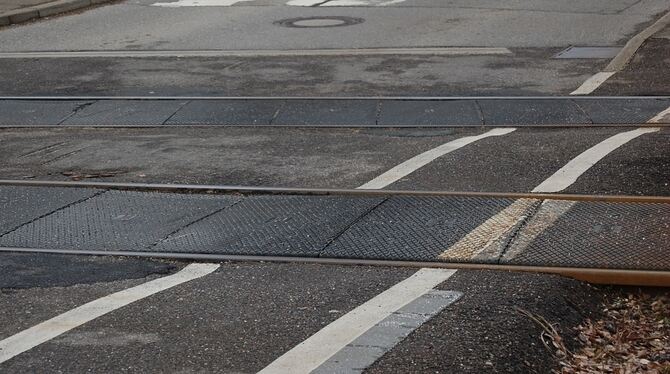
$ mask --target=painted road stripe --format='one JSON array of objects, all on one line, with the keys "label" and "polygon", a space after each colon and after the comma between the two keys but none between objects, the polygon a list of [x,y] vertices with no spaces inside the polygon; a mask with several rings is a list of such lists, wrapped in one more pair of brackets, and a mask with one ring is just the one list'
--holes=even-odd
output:
[{"label": "painted road stripe", "polygon": [[515,128],[495,128],[483,134],[474,136],[470,136],[457,139],[432,149],[414,157],[396,166],[372,180],[358,187],[358,189],[381,189],[401,179],[438,158],[479,140],[494,136],[500,136],[508,134],[516,130]]},{"label": "painted road stripe", "polygon": [[505,245],[501,239],[511,232],[527,219],[534,207],[539,204],[539,200],[535,199],[518,199],[504,209],[487,220],[475,229],[470,232],[453,245],[446,251],[439,255],[437,258],[448,261],[466,261],[474,258],[482,253],[500,253]]},{"label": "painted road stripe", "polygon": [[571,209],[576,203],[575,201],[553,200],[544,200],[536,213],[532,218],[517,235],[509,247],[502,255],[502,259],[506,261],[510,261],[525,250],[539,235],[554,224],[557,220]]},{"label": "painted road stripe", "polygon": [[453,291],[431,290],[390,315],[357,338],[331,357],[312,372],[314,374],[329,374],[333,373],[344,374],[349,373],[354,374],[361,373],[361,369],[368,367],[390,350],[417,328],[460,298],[463,294]]},{"label": "painted road stripe", "polygon": [[601,85],[616,72],[600,72],[595,74],[584,82],[579,88],[570,93],[570,95],[586,95],[591,93]]},{"label": "painted road stripe", "polygon": [[[506,208],[486,221],[438,256],[438,258],[445,260],[471,260],[485,252],[489,257],[501,253],[504,248],[503,238],[518,227],[520,223],[526,221],[531,210],[529,205],[534,199],[522,199],[516,201]],[[582,175],[594,165],[610,153],[631,140],[643,134],[659,131],[660,128],[648,127],[620,133],[608,138],[585,151],[570,161],[564,166],[531,191],[537,193],[544,193],[559,192],[569,187]],[[538,211],[550,209],[547,219],[542,222],[537,222],[542,215],[533,215],[532,222],[525,226],[524,231],[530,229],[529,236],[515,248],[515,243],[511,244],[513,253],[504,257],[515,256],[522,251],[534,238],[551,225],[574,205],[574,202],[555,204],[543,204]],[[662,119],[665,111],[670,112],[670,108],[651,119]]]},{"label": "painted road stripe", "polygon": [[532,192],[544,193],[557,192],[564,190],[574,183],[580,176],[607,155],[621,146],[643,134],[659,131],[661,128],[653,128],[641,128],[617,134],[599,143],[580,154],[535,188]]},{"label": "painted road stripe", "polygon": [[371,328],[379,324],[394,313],[418,298],[424,295],[453,275],[456,270],[440,269],[429,269],[423,268],[408,278],[395,285],[331,323],[283,355],[259,372],[263,374],[277,374],[281,373],[292,374],[309,373],[318,368],[340,351],[346,347]]},{"label": "painted road stripe", "polygon": [[[525,250],[539,235],[554,224],[557,220],[571,209],[577,203],[574,201],[545,200],[536,213],[514,240],[505,252],[502,259],[508,261],[512,260]],[[648,120],[648,123],[654,123],[662,121],[666,115],[670,115],[670,107]],[[620,133],[602,142],[583,153],[579,157],[590,151],[611,139],[626,133]],[[642,128],[634,131],[643,130],[650,130],[647,132],[654,132],[660,130],[657,128]],[[533,191],[536,192],[556,192],[543,190],[542,184]],[[591,167],[587,166],[582,172],[582,174]],[[547,186],[546,189],[553,189],[552,186]],[[632,137],[631,139],[642,134],[641,133]],[[546,180],[543,184],[556,175],[553,176]],[[594,162],[601,160],[604,155]],[[585,161],[584,165],[589,165]],[[612,149],[613,150],[619,147],[618,146]]]},{"label": "painted road stripe", "polygon": [[173,8],[182,7],[201,7],[205,6],[226,7],[234,5],[240,2],[248,2],[254,0],[180,0],[175,2],[159,2],[151,4],[153,6]]},{"label": "painted road stripe", "polygon": [[368,48],[346,49],[312,49],[290,50],[142,50],[108,51],[104,50],[94,51],[61,51],[39,52],[0,52],[0,59],[54,58],[142,58],[165,57],[281,57],[304,56],[347,56],[404,55],[441,55],[456,56],[461,55],[465,56],[474,55],[508,55],[513,53],[508,48],[487,47],[416,47],[414,48]]},{"label": "painted road stripe", "polygon": [[648,119],[647,123],[652,123],[667,122],[666,117],[669,117],[668,119],[670,119],[670,111],[670,107],[660,112],[649,120]]},{"label": "painted road stripe", "polygon": [[190,264],[175,274],[160,278],[98,299],[78,307],[0,341],[0,364],[21,353],[31,349],[77,327],[115,310],[134,302],[183,283],[202,277],[215,271],[220,265],[216,264]]},{"label": "painted road stripe", "polygon": [[322,4],[321,6],[328,7],[344,7],[367,6],[371,7],[374,6],[387,6],[396,4],[404,2],[406,0],[332,0]]}]

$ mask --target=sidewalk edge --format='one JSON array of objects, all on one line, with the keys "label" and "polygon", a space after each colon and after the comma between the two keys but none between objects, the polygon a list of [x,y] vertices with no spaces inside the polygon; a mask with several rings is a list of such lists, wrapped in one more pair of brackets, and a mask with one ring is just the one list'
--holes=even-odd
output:
[{"label": "sidewalk edge", "polygon": [[40,18],[48,17],[58,14],[81,9],[92,6],[114,1],[115,0],[59,0],[30,7],[23,8],[0,14],[0,26],[6,26],[21,23]]}]

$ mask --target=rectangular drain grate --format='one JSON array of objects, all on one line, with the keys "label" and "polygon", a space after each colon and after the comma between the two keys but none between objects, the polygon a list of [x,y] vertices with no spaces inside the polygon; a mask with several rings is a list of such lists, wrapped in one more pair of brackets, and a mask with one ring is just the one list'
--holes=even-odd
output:
[{"label": "rectangular drain grate", "polygon": [[622,47],[601,47],[603,46],[598,47],[594,46],[586,47],[578,47],[572,46],[564,50],[552,57],[555,59],[607,59],[615,57]]}]

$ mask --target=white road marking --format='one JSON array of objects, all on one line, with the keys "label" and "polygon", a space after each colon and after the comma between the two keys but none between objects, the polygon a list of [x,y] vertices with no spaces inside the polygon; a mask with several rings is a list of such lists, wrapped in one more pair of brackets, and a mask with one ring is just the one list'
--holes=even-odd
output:
[{"label": "white road marking", "polygon": [[518,199],[501,211],[487,220],[476,228],[467,234],[449,248],[449,249],[438,256],[439,259],[450,261],[462,261],[472,259],[483,252],[487,252],[499,253],[502,249],[503,243],[499,240],[524,220],[527,218],[527,213],[533,205],[539,201],[535,199]]},{"label": "white road marking", "polygon": [[[527,211],[526,203],[520,203],[521,199],[513,203],[508,207],[486,221],[442,253],[437,257],[447,260],[465,260],[468,255],[471,260],[484,251],[493,250],[492,246],[497,244],[516,224],[526,218],[523,212]],[[659,131],[661,128],[649,127],[644,127],[614,135],[590,148],[571,160],[560,169],[532,190],[532,192],[541,193],[559,192],[567,188],[575,182],[580,176],[610,153],[631,140],[643,134]],[[533,239],[557,220],[573,206],[576,202],[565,202],[557,203],[546,200],[537,212],[550,212],[543,220],[536,216],[529,222],[524,231],[528,231],[524,243],[517,244],[513,243],[511,247],[512,253],[504,257],[515,256],[523,251]],[[666,115],[670,114],[670,107],[652,118],[648,122],[660,121]],[[519,219],[513,219],[516,213]]]},{"label": "white road marking", "polygon": [[440,312],[445,308],[456,301],[462,296],[461,292],[437,290],[433,289],[398,310],[368,330],[330,358],[311,373],[314,374],[330,374],[334,373],[343,374],[360,374],[362,368],[367,368],[424,323]]},{"label": "white road marking", "polygon": [[254,0],[180,0],[175,2],[159,2],[151,4],[153,6],[173,8],[182,7],[200,7],[207,6],[224,7],[231,6],[235,4],[241,2],[246,2]]},{"label": "white road marking", "polygon": [[289,0],[286,4],[286,5],[291,6],[300,6],[309,7],[314,6],[318,4],[323,3],[324,0]]},{"label": "white road marking", "polygon": [[114,51],[60,51],[38,52],[0,52],[0,59],[49,58],[91,58],[98,57],[121,58],[184,57],[251,57],[314,56],[364,56],[387,55],[433,55],[456,56],[485,55],[507,55],[512,53],[509,49],[496,47],[413,47],[411,48],[364,48],[342,49],[311,49],[289,50],[136,50]]},{"label": "white road marking", "polygon": [[341,7],[360,6],[387,6],[403,2],[406,0],[333,0],[320,5],[326,7],[333,7],[337,6]]},{"label": "white road marking", "polygon": [[456,270],[440,269],[421,269],[410,277],[395,285],[331,323],[295,347],[278,358],[262,370],[258,374],[277,374],[281,373],[294,374],[309,373],[317,368],[350,343],[374,326],[407,304],[427,293],[454,274]]},{"label": "white road marking", "polygon": [[95,300],[71,310],[0,341],[0,364],[16,356],[75,328],[108,313],[134,302],[183,283],[199,278],[215,271],[221,265],[215,264],[190,264],[177,273],[154,280]]},{"label": "white road marking", "polygon": [[486,138],[493,136],[500,136],[508,134],[516,130],[515,128],[495,128],[481,135],[471,136],[460,138],[444,144],[418,155],[396,166],[368,182],[357,188],[360,189],[381,189],[395,182],[408,175],[431,162],[437,158],[477,141]]},{"label": "white road marking", "polygon": [[[335,0],[324,3],[324,0],[288,0],[285,5],[292,6],[310,7],[320,5],[321,6],[387,6],[403,2],[406,0]],[[247,2],[255,0],[179,0],[175,2],[158,2],[150,5],[154,6],[175,8],[178,7],[199,7],[206,6],[229,7],[241,2]]]},{"label": "white road marking", "polygon": [[617,134],[603,141],[588,149],[573,159],[531,191],[541,193],[558,192],[567,188],[575,182],[580,176],[603,158],[616,149],[643,134],[659,131],[660,128],[641,128]]},{"label": "white road marking", "polygon": [[647,123],[658,123],[666,120],[666,117],[669,117],[668,119],[670,119],[670,111],[670,107],[660,112],[649,120],[648,119]]},{"label": "white road marking", "polygon": [[508,261],[513,259],[522,252],[543,232],[550,227],[562,216],[566,213],[577,203],[576,201],[554,200],[545,200],[531,220],[525,225],[523,230],[518,233],[516,238],[502,256],[503,259]]},{"label": "white road marking", "polygon": [[601,85],[616,72],[600,72],[595,74],[584,82],[579,88],[570,93],[570,95],[586,95],[591,93]]}]

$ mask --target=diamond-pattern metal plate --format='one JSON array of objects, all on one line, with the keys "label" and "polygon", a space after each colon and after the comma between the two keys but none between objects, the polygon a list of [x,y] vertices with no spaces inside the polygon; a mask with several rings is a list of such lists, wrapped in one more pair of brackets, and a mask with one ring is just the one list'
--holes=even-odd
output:
[{"label": "diamond-pattern metal plate", "polygon": [[375,100],[291,100],[284,102],[277,116],[272,122],[273,125],[298,126],[345,126],[368,127],[375,126],[377,113],[378,102]]},{"label": "diamond-pattern metal plate", "polygon": [[528,226],[535,227],[543,226],[532,222],[551,221],[544,230],[522,230],[513,244],[514,252],[503,257],[502,263],[521,265],[610,268],[657,270],[670,270],[670,204],[581,202],[562,207],[558,205],[550,209],[540,209]]},{"label": "diamond-pattern metal plate", "polygon": [[621,47],[603,46],[590,46],[582,47],[572,46],[555,55],[553,58],[560,59],[609,59],[615,57],[621,49]]},{"label": "diamond-pattern metal plate", "polygon": [[59,101],[37,100],[0,100],[0,126],[54,126],[59,124],[65,119],[72,115],[76,110],[84,105],[92,103],[89,101]]},{"label": "diamond-pattern metal plate", "polygon": [[510,205],[513,200],[469,197],[428,197],[396,196],[389,199],[368,215],[355,224],[326,248],[322,255],[326,257],[425,261],[435,261],[441,253],[488,219]]},{"label": "diamond-pattern metal plate", "polygon": [[187,102],[183,100],[153,100],[141,101],[119,100],[102,100],[85,107],[63,122],[63,125],[81,125],[88,126],[93,125],[116,126],[140,126],[147,125],[156,126],[161,125],[184,105]]},{"label": "diamond-pattern metal plate", "polygon": [[384,198],[373,198],[330,196],[248,196],[240,203],[173,234],[155,247],[156,251],[256,255],[301,256],[317,256],[325,246],[361,216],[381,202]]},{"label": "diamond-pattern metal plate", "polygon": [[541,100],[537,99],[535,100],[531,99],[525,100],[520,99],[518,100],[478,100],[484,119],[485,125],[509,125],[522,126],[545,125],[568,124],[590,124],[591,120],[573,101],[564,99]]},{"label": "diamond-pattern metal plate", "polygon": [[576,99],[575,102],[591,119],[594,124],[644,124],[659,113],[670,106],[670,100],[658,99],[635,100],[615,99]]},{"label": "diamond-pattern metal plate", "polygon": [[0,238],[0,246],[9,247],[23,247],[57,249],[141,251],[178,229],[237,202],[239,197],[119,191],[109,191],[36,220]]},{"label": "diamond-pattern metal plate", "polygon": [[90,189],[68,188],[28,187],[20,186],[0,186],[0,235],[3,235],[16,228],[35,219],[64,207],[68,205],[91,197],[100,192],[102,190]]},{"label": "diamond-pattern metal plate", "polygon": [[282,102],[277,100],[193,100],[188,103],[166,122],[166,125],[253,125],[268,126],[282,105]]},{"label": "diamond-pattern metal plate", "polygon": [[378,126],[419,126],[434,127],[454,125],[459,126],[479,126],[483,124],[477,105],[475,100],[454,100],[446,101],[442,100],[430,101],[399,101],[386,100],[382,102]]}]

